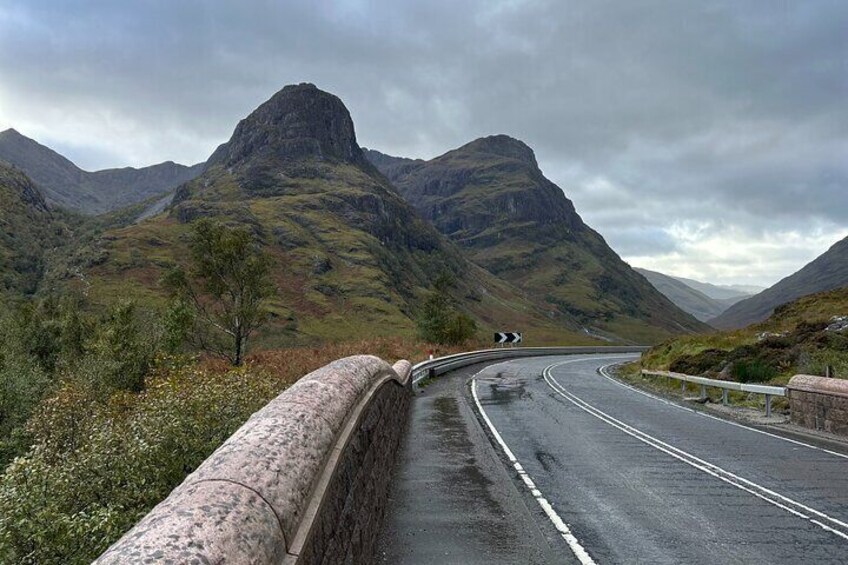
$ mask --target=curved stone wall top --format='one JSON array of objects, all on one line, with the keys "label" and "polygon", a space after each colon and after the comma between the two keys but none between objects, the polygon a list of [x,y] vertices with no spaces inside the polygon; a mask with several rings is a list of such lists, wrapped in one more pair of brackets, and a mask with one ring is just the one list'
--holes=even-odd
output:
[{"label": "curved stone wall top", "polygon": [[848,397],[848,380],[809,375],[796,375],[792,377],[787,386],[790,391],[794,390],[824,394],[835,396]]},{"label": "curved stone wall top", "polygon": [[403,360],[392,367],[378,357],[362,355],[338,360],[306,376],[256,413],[160,504],[95,562],[102,563],[156,562],[165,559],[174,562],[201,562],[211,556],[225,557],[228,563],[267,563],[281,559],[285,554],[312,496],[315,479],[320,475],[339,434],[356,406],[385,381],[393,380],[405,386],[409,383],[410,365]]}]

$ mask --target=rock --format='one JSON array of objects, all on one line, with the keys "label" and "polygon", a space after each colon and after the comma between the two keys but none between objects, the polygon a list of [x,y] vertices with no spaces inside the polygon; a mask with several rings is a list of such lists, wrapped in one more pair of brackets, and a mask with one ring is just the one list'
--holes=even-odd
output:
[{"label": "rock", "polygon": [[216,150],[207,162],[207,170],[217,165],[236,167],[262,161],[269,158],[293,161],[305,158],[320,160],[342,161],[370,167],[356,141],[353,122],[345,106],[338,97],[320,90],[313,84],[303,83],[285,87],[238,124],[231,139]]}]

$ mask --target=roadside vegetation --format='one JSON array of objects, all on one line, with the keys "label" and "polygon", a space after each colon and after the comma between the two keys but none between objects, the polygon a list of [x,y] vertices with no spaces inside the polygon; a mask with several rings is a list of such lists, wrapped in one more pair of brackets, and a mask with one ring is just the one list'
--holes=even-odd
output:
[{"label": "roadside vegetation", "polygon": [[[302,376],[340,357],[367,352],[390,361],[402,358],[422,361],[435,346],[400,338],[330,344],[317,348],[301,348],[261,351],[248,355],[242,367],[232,367],[227,360],[168,353],[160,347],[149,348],[149,335],[164,335],[164,328],[137,325],[139,341],[111,340],[119,318],[108,318],[91,334],[107,341],[103,348],[86,354],[84,363],[67,364],[61,354],[53,371],[43,370],[36,354],[26,352],[26,370],[17,372],[21,383],[36,383],[41,400],[28,404],[8,422],[3,412],[3,442],[7,466],[0,480],[0,563],[63,564],[87,563],[101,553],[171,491],[251,415]],[[115,380],[117,366],[134,351],[143,356],[146,369],[140,381]],[[137,320],[149,319],[136,311]],[[444,348],[439,354],[457,351]]]},{"label": "roadside vegetation", "polygon": [[266,299],[275,293],[268,276],[268,259],[257,249],[249,232],[203,221],[193,227],[191,266],[186,271],[172,270],[166,282],[172,291],[171,303],[152,304],[117,298],[107,305],[94,303],[82,293],[38,298],[5,298],[0,301],[0,460],[0,563],[66,564],[89,563],[158,503],[255,412],[302,376],[340,357],[368,352],[390,361],[402,358],[421,361],[431,352],[445,354],[482,344],[461,344],[474,335],[474,321],[455,310],[446,281],[424,301],[424,312],[430,312],[435,345],[404,337],[322,344],[318,347],[247,351],[247,340],[266,318]]},{"label": "roadside vegetation", "polygon": [[[807,296],[777,308],[768,320],[741,330],[686,336],[669,340],[654,347],[644,354],[640,360],[625,367],[620,372],[620,376],[633,384],[666,393],[680,391],[680,383],[640,375],[640,369],[664,370],[739,382],[785,385],[794,374],[824,375],[829,372],[832,377],[848,379],[848,287]],[[761,398],[731,392],[731,400],[750,404],[760,402]]]},{"label": "roadside vegetation", "polygon": [[417,324],[419,336],[423,341],[447,345],[459,345],[473,338],[477,330],[477,325],[473,318],[458,310],[456,302],[450,295],[450,289],[455,284],[450,276],[443,274],[435,281],[434,290],[430,291],[424,299],[417,320]]}]

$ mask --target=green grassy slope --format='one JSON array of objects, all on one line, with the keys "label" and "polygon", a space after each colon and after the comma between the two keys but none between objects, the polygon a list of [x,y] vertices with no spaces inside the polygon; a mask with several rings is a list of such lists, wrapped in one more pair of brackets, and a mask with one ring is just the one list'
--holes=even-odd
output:
[{"label": "green grassy slope", "polygon": [[799,373],[824,374],[825,365],[834,366],[837,377],[848,378],[848,331],[827,330],[834,317],[848,316],[848,287],[806,296],[778,307],[770,318],[760,323],[741,329],[696,336],[684,336],[660,344],[645,354],[642,359],[642,367],[671,370],[734,380],[753,380],[784,383],[793,375]]},{"label": "green grassy slope", "polygon": [[704,331],[707,327],[675,306],[618,257],[600,235],[583,222],[561,189],[545,178],[538,167],[531,149],[521,142],[505,136],[493,136],[475,141],[427,162],[393,158],[371,151],[367,155],[390,179],[413,206],[442,232],[464,249],[471,259],[496,275],[539,298],[552,315],[601,333],[614,334],[628,340],[645,343],[656,341],[673,334]]},{"label": "green grassy slope", "polygon": [[53,222],[53,217],[42,196],[32,182],[23,172],[0,161],[0,291],[15,293],[31,294],[35,291],[44,274],[46,250],[58,243],[61,236]]}]

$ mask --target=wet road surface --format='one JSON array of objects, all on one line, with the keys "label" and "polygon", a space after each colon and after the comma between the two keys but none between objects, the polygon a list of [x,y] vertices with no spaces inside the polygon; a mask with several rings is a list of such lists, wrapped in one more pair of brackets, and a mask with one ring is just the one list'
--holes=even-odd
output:
[{"label": "wet road surface", "polygon": [[763,433],[639,393],[597,373],[598,368],[628,356],[582,356],[524,359],[468,368],[437,380],[416,399],[406,440],[398,467],[380,551],[386,563],[843,563],[848,562],[848,457]]}]

